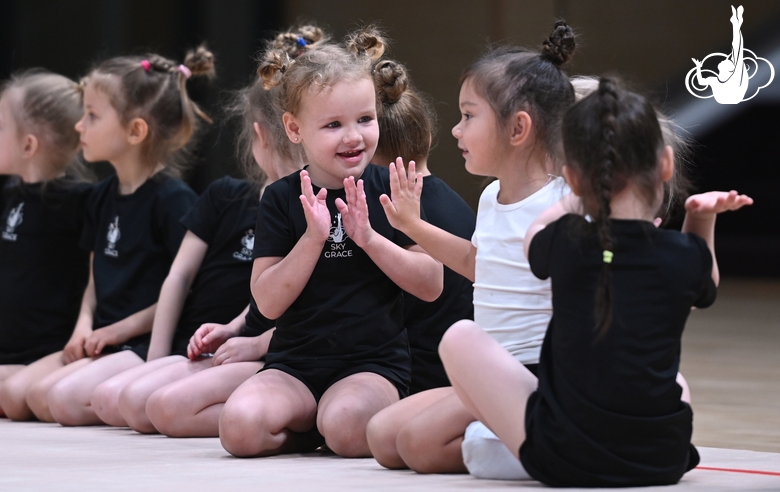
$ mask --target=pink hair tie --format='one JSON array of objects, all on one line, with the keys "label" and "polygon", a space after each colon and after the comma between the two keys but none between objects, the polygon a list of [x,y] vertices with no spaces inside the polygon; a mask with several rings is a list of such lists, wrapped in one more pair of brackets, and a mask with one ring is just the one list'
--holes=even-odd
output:
[{"label": "pink hair tie", "polygon": [[182,73],[185,77],[185,79],[191,78],[192,74],[191,70],[187,67],[182,64],[178,66],[177,70]]},{"label": "pink hair tie", "polygon": [[141,65],[145,72],[149,72],[150,71],[152,67],[150,62],[147,60],[142,60],[141,63]]}]

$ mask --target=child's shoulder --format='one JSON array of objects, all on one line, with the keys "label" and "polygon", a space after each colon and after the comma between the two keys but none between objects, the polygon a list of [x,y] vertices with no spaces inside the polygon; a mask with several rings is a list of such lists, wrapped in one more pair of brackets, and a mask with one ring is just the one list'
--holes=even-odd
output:
[{"label": "child's shoulder", "polygon": [[286,176],[281,178],[266,186],[263,192],[263,197],[277,195],[288,195],[293,192],[297,197],[301,192],[301,186],[300,169]]},{"label": "child's shoulder", "polygon": [[151,186],[151,190],[157,197],[163,201],[178,200],[183,199],[193,201],[197,198],[197,195],[186,182],[179,178],[165,173],[159,173],[159,175],[151,178],[148,182]]},{"label": "child's shoulder", "polygon": [[255,186],[250,182],[248,180],[235,178],[230,176],[223,176],[209,184],[204,194],[208,193],[216,197],[225,198],[240,198],[243,194],[251,192]]}]

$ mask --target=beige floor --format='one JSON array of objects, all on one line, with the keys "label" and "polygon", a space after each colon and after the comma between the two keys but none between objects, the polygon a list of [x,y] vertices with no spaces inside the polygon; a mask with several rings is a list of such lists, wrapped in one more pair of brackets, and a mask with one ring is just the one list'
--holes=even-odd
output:
[{"label": "beige floor", "polygon": [[[356,490],[476,490],[542,488],[537,482],[496,482],[479,480],[466,476],[422,475],[384,470],[372,459],[348,460],[322,454],[300,455],[248,460],[235,459],[226,454],[216,439],[170,439],[158,436],[141,436],[128,430],[103,427],[65,428],[53,424],[13,423],[0,418],[0,491],[107,491],[112,490],[155,491],[159,490],[256,491],[299,490],[337,491]],[[699,469],[689,472],[677,486],[644,488],[635,490],[716,491],[725,490],[780,491],[780,366],[777,355],[780,351],[780,282],[724,281],[715,307],[693,313],[684,340],[682,369],[691,384],[695,414],[694,442],[699,446],[703,467],[768,472],[775,475]]]}]

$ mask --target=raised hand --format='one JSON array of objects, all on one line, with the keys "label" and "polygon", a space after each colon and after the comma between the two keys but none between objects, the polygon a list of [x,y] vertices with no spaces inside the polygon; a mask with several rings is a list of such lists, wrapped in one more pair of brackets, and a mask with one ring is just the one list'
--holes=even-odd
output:
[{"label": "raised hand", "polygon": [[302,193],[300,197],[307,223],[307,232],[310,232],[313,236],[324,243],[330,234],[331,218],[326,202],[327,190],[323,187],[315,196],[308,172],[304,170],[300,172],[301,180],[301,188]]},{"label": "raised hand", "polygon": [[692,58],[692,60],[696,66],[696,67],[700,68],[702,66],[702,62],[694,58]]},{"label": "raised hand", "polygon": [[194,360],[205,354],[215,353],[227,340],[237,335],[233,329],[228,325],[224,325],[215,323],[205,323],[198,328],[189,341],[187,349],[187,355],[190,360]]},{"label": "raised hand", "polygon": [[391,163],[389,167],[391,192],[392,198],[385,195],[380,196],[380,201],[391,225],[396,229],[403,231],[416,220],[420,219],[420,197],[422,192],[423,180],[422,174],[415,174],[415,162],[410,160],[408,174],[405,169],[402,158],[398,157],[395,163]]},{"label": "raised hand", "polygon": [[369,215],[363,181],[358,179],[357,184],[353,176],[344,179],[344,188],[347,201],[346,203],[338,197],[336,200],[336,205],[341,215],[343,226],[347,234],[359,247],[364,248],[370,241],[374,233],[369,220]]},{"label": "raised hand", "polygon": [[697,214],[701,215],[708,214],[718,214],[723,212],[737,210],[744,206],[753,205],[753,199],[745,195],[741,195],[733,190],[729,192],[724,192],[714,191],[690,196],[685,203],[686,212],[689,214]]}]

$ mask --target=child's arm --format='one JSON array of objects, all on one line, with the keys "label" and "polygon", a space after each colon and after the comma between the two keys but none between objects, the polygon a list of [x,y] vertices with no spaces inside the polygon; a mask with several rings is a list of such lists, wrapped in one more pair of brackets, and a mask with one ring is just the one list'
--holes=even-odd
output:
[{"label": "child's arm", "polygon": [[563,216],[570,213],[576,213],[580,208],[580,199],[574,193],[570,193],[562,198],[557,202],[552,205],[540,214],[528,228],[524,240],[524,253],[527,259],[528,257],[531,243],[534,236],[548,225]]},{"label": "child's arm", "polygon": [[89,261],[90,265],[89,280],[83,296],[79,315],[72,335],[63,350],[63,363],[67,365],[88,355],[85,350],[84,345],[86,340],[91,334],[93,330],[93,315],[96,305],[96,298],[94,280],[92,269],[92,264],[93,256],[91,253]]},{"label": "child's arm", "polygon": [[474,282],[476,249],[470,241],[452,234],[420,219],[420,197],[422,192],[423,180],[421,174],[415,175],[415,162],[410,160],[408,176],[405,172],[402,159],[398,158],[395,163],[390,163],[390,181],[392,198],[382,194],[380,200],[390,223],[396,229],[401,231],[414,241],[427,253],[454,271]]},{"label": "child's arm", "polygon": [[156,311],[153,323],[151,339],[147,360],[150,361],[170,354],[173,337],[187,296],[197,273],[208,249],[208,244],[190,231],[187,231],[167,276],[162,286],[158,303],[159,307]]},{"label": "child's arm", "polygon": [[302,192],[301,199],[307,223],[307,229],[286,257],[261,257],[254,260],[251,282],[251,290],[260,312],[269,319],[275,319],[282,315],[302,292],[316,265],[323,247],[330,233],[330,213],[327,208],[326,201],[327,190],[323,187],[315,197],[308,173],[304,170],[300,172]]},{"label": "child's arm", "polygon": [[356,185],[353,176],[344,180],[347,203],[337,198],[336,205],[343,218],[345,230],[357,245],[364,250],[379,268],[397,285],[405,291],[425,301],[430,302],[438,298],[443,289],[443,266],[418,245],[413,245],[406,249],[399,246],[373,230],[370,225],[363,181],[359,180]]},{"label": "child's arm", "polygon": [[157,303],[154,304],[131,315],[117,322],[102,328],[93,331],[84,343],[84,349],[89,356],[96,357],[102,353],[103,348],[108,345],[114,345],[122,343],[136,336],[149,333],[151,330]]},{"label": "child's arm", "polygon": [[753,203],[753,199],[745,195],[739,195],[735,190],[728,192],[709,192],[690,196],[685,202],[686,214],[682,228],[682,232],[690,232],[698,235],[705,240],[711,253],[713,262],[712,273],[712,278],[715,284],[719,284],[719,273],[714,246],[714,231],[717,214],[731,210],[737,210],[742,207]]},{"label": "child's arm", "polygon": [[212,361],[213,366],[239,362],[256,361],[267,354],[270,341],[274,332],[275,328],[269,330],[258,336],[254,337],[237,337],[228,341],[217,350]]},{"label": "child's arm", "polygon": [[228,340],[239,335],[246,322],[246,317],[250,307],[249,305],[235,318],[225,325],[214,323],[207,323],[200,326],[193,335],[190,340],[187,348],[188,358],[194,360],[204,354],[214,353]]}]

